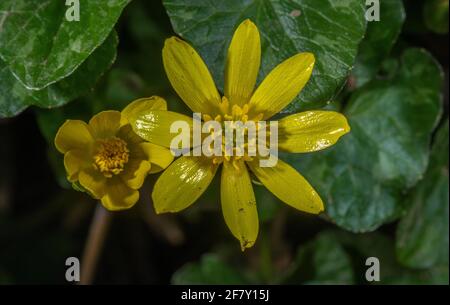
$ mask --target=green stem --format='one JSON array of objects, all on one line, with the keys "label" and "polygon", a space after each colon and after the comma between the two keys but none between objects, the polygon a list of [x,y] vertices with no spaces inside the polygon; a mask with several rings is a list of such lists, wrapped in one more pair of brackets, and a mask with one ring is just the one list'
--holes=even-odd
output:
[{"label": "green stem", "polygon": [[94,278],[98,260],[110,225],[111,219],[112,214],[105,210],[101,204],[98,204],[92,221],[88,237],[86,243],[81,263],[80,282],[81,285],[87,285],[92,284]]}]

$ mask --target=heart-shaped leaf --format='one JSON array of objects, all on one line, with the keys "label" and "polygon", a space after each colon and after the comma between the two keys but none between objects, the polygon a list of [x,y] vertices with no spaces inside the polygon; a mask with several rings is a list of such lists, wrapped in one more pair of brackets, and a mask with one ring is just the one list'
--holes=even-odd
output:
[{"label": "heart-shaped leaf", "polygon": [[34,105],[44,108],[58,107],[80,96],[93,87],[96,82],[101,76],[112,64],[116,57],[116,50],[118,41],[117,35],[114,31],[105,42],[89,56],[87,60],[72,74],[68,77],[41,90],[31,90],[26,88],[16,79],[7,65],[0,60],[0,117],[10,117],[18,114],[29,106]]},{"label": "heart-shaped leaf", "polygon": [[123,9],[131,0],[92,0],[79,2],[79,21],[69,19],[65,16],[72,6],[66,6],[65,1],[57,0],[1,0],[0,5],[0,58],[8,65],[11,72],[29,89],[42,89],[70,75],[85,61],[92,52],[103,43],[111,32]]},{"label": "heart-shaped leaf", "polygon": [[398,72],[392,79],[378,80],[370,82],[355,93],[344,110],[352,129],[350,133],[342,138],[335,146],[322,152],[312,154],[305,158],[291,154],[287,157],[312,183],[318,190],[325,202],[326,212],[333,222],[346,229],[357,232],[374,230],[382,224],[395,219],[402,209],[400,195],[408,188],[414,186],[423,175],[428,165],[429,149],[431,134],[437,123],[442,111],[442,99],[441,90],[443,76],[441,68],[431,55],[420,49],[409,49],[403,54]]},{"label": "heart-shaped leaf", "polygon": [[300,52],[313,52],[316,58],[315,68],[311,79],[299,96],[288,107],[285,112],[295,112],[299,109],[316,107],[332,99],[342,87],[353,65],[359,43],[363,38],[366,26],[365,15],[365,2],[361,0],[331,1],[305,0],[269,0],[265,1],[245,0],[164,0],[164,4],[171,19],[173,27],[178,34],[189,41],[200,53],[210,69],[219,88],[223,88],[223,73],[227,49],[235,28],[245,19],[249,18],[258,26],[262,40],[262,62],[259,81],[277,65],[289,57]]}]

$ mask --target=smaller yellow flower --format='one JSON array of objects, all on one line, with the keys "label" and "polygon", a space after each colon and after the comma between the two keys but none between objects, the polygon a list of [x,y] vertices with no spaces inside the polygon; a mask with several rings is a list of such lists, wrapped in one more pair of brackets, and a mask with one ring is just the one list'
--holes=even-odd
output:
[{"label": "smaller yellow flower", "polygon": [[73,183],[77,182],[95,198],[101,200],[103,206],[109,210],[121,210],[131,208],[139,199],[139,191],[148,173],[156,173],[167,167],[174,160],[170,150],[161,146],[146,142],[134,133],[127,119],[129,112],[141,109],[167,110],[166,102],[162,98],[152,97],[137,100],[126,107],[122,112],[114,111],[103,111],[92,117],[88,124],[80,120],[68,120],[60,127],[55,138],[55,146],[64,156],[64,164],[67,174],[67,179]]}]

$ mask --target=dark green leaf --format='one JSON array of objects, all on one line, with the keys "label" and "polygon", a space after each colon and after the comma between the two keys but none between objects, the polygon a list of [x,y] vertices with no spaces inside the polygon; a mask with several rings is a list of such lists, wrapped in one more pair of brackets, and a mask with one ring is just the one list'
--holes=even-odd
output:
[{"label": "dark green leaf", "polygon": [[8,117],[16,115],[31,105],[36,105],[40,107],[47,108],[58,107],[80,96],[90,90],[105,71],[111,66],[115,59],[118,40],[116,32],[113,32],[106,41],[90,55],[84,63],[72,74],[68,77],[41,90],[34,90],[26,89],[14,76],[9,68],[0,59],[0,117]]},{"label": "dark green leaf", "polygon": [[400,261],[407,266],[421,268],[431,267],[437,264],[448,263],[449,249],[449,188],[448,165],[449,140],[448,121],[445,124],[439,131],[434,144],[429,167],[423,179],[407,198],[409,208],[408,213],[404,216],[399,224],[396,243],[397,249],[397,254]]},{"label": "dark green leaf", "polygon": [[224,61],[227,49],[235,28],[244,19],[249,18],[258,26],[262,39],[262,63],[259,80],[269,73],[274,67],[289,57],[299,52],[313,52],[316,57],[316,63],[312,78],[299,96],[291,104],[285,111],[294,112],[301,108],[312,108],[332,99],[342,87],[353,64],[359,43],[362,39],[365,31],[365,6],[363,0],[329,1],[305,0],[267,0],[263,1],[245,0],[212,1],[208,0],[165,0],[164,3],[175,30],[179,35],[191,42],[200,53],[211,70],[219,88],[223,88]]},{"label": "dark green leaf", "polygon": [[441,114],[441,102],[442,71],[431,55],[420,49],[409,49],[403,54],[397,75],[392,79],[373,81],[356,92],[344,110],[352,130],[333,147],[322,152],[311,154],[310,158],[303,158],[290,154],[288,157],[313,184],[325,200],[326,212],[336,224],[346,229],[357,232],[374,230],[381,225],[398,217],[402,208],[399,198],[404,190],[413,186],[422,176],[428,165],[430,136]]},{"label": "dark green leaf", "polygon": [[[339,232],[334,232],[334,239],[340,242],[352,257],[353,264],[357,281],[362,284],[387,284],[406,285],[411,284],[415,285],[426,284],[448,284],[449,280],[449,272],[448,265],[442,265],[423,270],[416,270],[402,266],[397,262],[395,254],[395,244],[393,240],[379,233],[359,234],[355,234]],[[380,274],[380,282],[367,282],[365,274],[369,266],[366,266],[366,259],[373,256],[379,260]]]},{"label": "dark green leaf", "polygon": [[172,277],[172,283],[180,285],[193,284],[197,285],[212,284],[221,284],[225,285],[238,284],[245,284],[246,282],[238,271],[228,265],[215,255],[213,254],[205,254],[198,263],[189,263],[174,273]]},{"label": "dark green leaf", "polygon": [[309,284],[351,284],[354,282],[353,277],[353,272],[350,257],[334,236],[326,232],[321,234],[313,241],[307,244],[300,246],[293,264],[290,268],[289,274],[283,281],[283,283],[292,284],[298,284],[302,283]]},{"label": "dark green leaf", "polygon": [[0,57],[9,67],[12,73],[29,89],[42,89],[72,74],[88,57],[98,47],[103,43],[111,32],[123,9],[131,0],[98,0],[80,1],[80,20],[71,22],[66,19],[66,12],[69,7],[65,5],[65,1],[57,0],[1,0],[0,5]]},{"label": "dark green leaf", "polygon": [[448,33],[449,25],[449,0],[426,0],[424,8],[424,14],[425,24],[427,28],[437,33],[443,34]]},{"label": "dark green leaf", "polygon": [[380,2],[380,20],[369,22],[367,28],[366,36],[360,45],[354,69],[352,72],[356,87],[362,86],[374,77],[380,67],[381,62],[388,56],[391,49],[400,33],[405,17],[405,13],[402,0],[384,0]]}]

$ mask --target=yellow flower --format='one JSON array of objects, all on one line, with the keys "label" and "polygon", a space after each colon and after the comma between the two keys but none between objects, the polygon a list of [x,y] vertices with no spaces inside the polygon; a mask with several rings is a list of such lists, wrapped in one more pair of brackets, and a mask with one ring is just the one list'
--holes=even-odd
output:
[{"label": "yellow flower", "polygon": [[157,109],[164,112],[167,108],[165,101],[158,97],[152,97],[137,100],[126,107],[122,112],[114,111],[103,111],[92,117],[88,124],[79,120],[68,120],[60,127],[55,138],[55,146],[64,156],[64,163],[68,180],[73,183],[77,182],[95,198],[100,199],[104,207],[110,210],[120,210],[132,207],[139,199],[139,189],[142,185],[148,173],[156,173],[167,167],[174,160],[171,152],[166,148],[145,141],[134,133],[127,119],[128,113],[137,109]]},{"label": "yellow flower", "polygon": [[[163,62],[169,80],[175,90],[182,99],[194,112],[202,113],[204,121],[215,120],[219,122],[230,121],[266,120],[279,112],[295,98],[310,78],[315,61],[314,55],[310,53],[299,53],[287,59],[272,70],[255,90],[255,86],[260,64],[261,50],[258,28],[249,20],[244,20],[235,32],[228,50],[226,62],[224,96],[220,96],[209,71],[203,60],[189,44],[175,37],[166,40],[163,50]],[[209,185],[218,170],[219,165],[223,163],[221,175],[221,204],[225,221],[234,236],[240,241],[242,250],[252,246],[257,238],[259,224],[255,198],[248,169],[252,171],[264,186],[285,203],[299,210],[316,214],[324,210],[322,201],[317,193],[305,179],[293,168],[279,159],[275,167],[259,167],[260,157],[230,157],[182,156],[166,169],[155,184],[152,195],[156,213],[175,212],[185,209],[196,201]],[[317,151],[333,145],[343,135],[349,132],[350,128],[345,117],[340,113],[329,111],[308,111],[283,117],[278,123],[279,133],[279,150],[297,153]],[[150,111],[134,112],[130,117],[131,124],[136,133],[142,137],[168,148],[173,137],[169,132],[171,123],[178,120],[184,120],[192,125],[192,118],[172,112]]]}]

